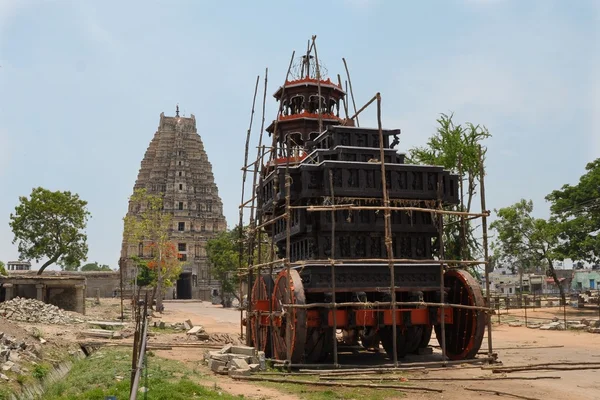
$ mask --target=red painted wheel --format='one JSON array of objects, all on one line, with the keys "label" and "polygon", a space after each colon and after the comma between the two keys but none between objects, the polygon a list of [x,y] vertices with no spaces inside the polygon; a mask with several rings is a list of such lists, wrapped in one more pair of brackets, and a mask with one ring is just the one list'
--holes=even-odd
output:
[{"label": "red painted wheel", "polygon": [[[474,359],[480,349],[485,331],[486,321],[486,313],[481,310],[476,310],[453,308],[453,324],[445,324],[446,354],[450,360]],[[485,303],[479,283],[467,272],[462,270],[453,269],[446,271],[444,278],[444,284],[448,291],[447,303],[484,307]],[[442,335],[441,325],[436,325],[435,330],[438,343],[442,344]]]},{"label": "red painted wheel", "polygon": [[[257,306],[259,301],[269,301],[269,296],[273,290],[274,283],[270,274],[263,274],[258,276],[254,283],[251,294],[252,298],[251,306],[251,310],[257,312],[250,318],[251,324],[251,332],[252,344],[257,350],[265,352],[266,357],[271,357],[270,326],[259,323],[261,316]],[[268,312],[263,310],[263,313]]]},{"label": "red painted wheel", "polygon": [[282,270],[279,274],[276,280],[272,298],[272,307],[273,311],[282,313],[280,323],[274,324],[271,336],[273,342],[274,352],[274,357],[279,360],[289,360],[293,363],[302,363],[307,335],[307,309],[301,308],[283,307],[286,305],[302,305],[306,304],[303,286],[300,276],[297,271],[291,269],[288,277],[287,270]]}]

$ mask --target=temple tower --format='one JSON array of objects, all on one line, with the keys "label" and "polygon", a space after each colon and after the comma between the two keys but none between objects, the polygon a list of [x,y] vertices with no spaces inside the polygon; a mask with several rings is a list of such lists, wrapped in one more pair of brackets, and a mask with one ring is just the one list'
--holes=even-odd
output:
[{"label": "temple tower", "polygon": [[[182,299],[197,298],[210,301],[212,291],[219,288],[219,283],[211,277],[206,251],[206,244],[208,240],[227,228],[222,202],[212,172],[212,168],[197,130],[195,118],[193,114],[188,118],[179,116],[179,109],[177,106],[176,117],[168,117],[161,113],[158,129],[150,143],[145,154],[133,190],[145,188],[152,194],[159,194],[163,197],[164,211],[173,215],[173,225],[170,231],[170,240],[175,243],[184,263],[182,273],[174,289],[178,298]],[[125,260],[124,277],[124,285],[128,285],[134,280],[135,272],[131,260],[131,256],[150,257],[148,246],[122,243],[121,257]],[[172,298],[172,291],[167,291],[166,298]],[[135,212],[130,204],[128,216]]]}]

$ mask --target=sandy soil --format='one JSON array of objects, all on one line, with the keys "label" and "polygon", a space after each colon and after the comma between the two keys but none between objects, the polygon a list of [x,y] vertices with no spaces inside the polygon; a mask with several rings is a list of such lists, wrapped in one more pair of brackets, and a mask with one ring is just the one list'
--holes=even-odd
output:
[{"label": "sandy soil", "polygon": [[[464,400],[466,396],[481,399],[498,399],[497,395],[466,391],[466,387],[502,391],[538,399],[568,399],[591,400],[600,398],[600,382],[597,378],[600,368],[592,370],[562,371],[536,371],[506,374],[492,374],[488,371],[477,368],[450,368],[446,370],[413,373],[408,376],[410,382],[410,377],[445,378],[465,378],[509,376],[546,377],[558,377],[553,379],[526,381],[513,380],[491,381],[448,381],[442,382],[414,381],[415,385],[444,389],[442,394],[410,393],[407,398]],[[600,335],[583,332],[565,331],[543,331],[521,327],[510,327],[506,324],[499,325],[494,324],[492,335],[494,352],[498,352],[498,359],[506,366],[551,362],[600,362]],[[201,324],[210,332],[239,333],[239,312],[205,303],[183,303],[171,302],[166,305],[166,309],[163,319],[168,322],[178,322],[190,318],[194,324]],[[226,377],[216,377],[219,386],[231,393],[262,398],[294,398],[257,385],[232,381]],[[167,351],[161,351],[159,355],[191,363],[199,362],[202,358],[203,350],[174,349]],[[567,318],[575,320],[579,317],[593,319],[589,312],[597,312],[597,310],[576,310],[567,308],[570,312]],[[557,310],[542,309],[532,313],[551,318],[557,314]],[[439,353],[424,358],[428,360],[439,359]],[[557,348],[531,348],[541,346],[564,346]],[[485,339],[481,350],[487,350],[487,339]],[[438,345],[434,337],[430,345]],[[384,358],[384,355],[374,355],[370,357]],[[416,360],[407,358],[407,362]]]}]

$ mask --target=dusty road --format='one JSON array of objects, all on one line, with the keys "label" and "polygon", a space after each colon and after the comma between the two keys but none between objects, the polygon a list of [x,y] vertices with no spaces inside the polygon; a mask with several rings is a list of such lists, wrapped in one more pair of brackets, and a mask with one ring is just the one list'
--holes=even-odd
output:
[{"label": "dusty road", "polygon": [[[530,380],[468,381],[415,381],[415,385],[444,389],[442,394],[411,393],[402,398],[439,399],[462,400],[466,397],[481,399],[498,399],[497,395],[467,391],[466,388],[497,390],[535,399],[562,399],[595,400],[600,399],[600,389],[599,369],[567,371],[535,371],[504,374],[494,374],[478,368],[460,369],[456,368],[439,371],[419,372],[411,374],[407,378],[439,378],[518,377],[557,377],[553,379]],[[559,362],[593,362],[600,363],[600,335],[576,331],[543,331],[521,327],[510,327],[506,324],[494,325],[492,334],[494,350],[505,366]],[[205,303],[183,302],[185,303],[168,302],[163,319],[167,322],[180,322],[189,318],[195,324],[202,324],[208,332],[239,333],[239,312]],[[231,389],[233,393],[244,393],[251,398],[281,398],[292,399],[296,397],[252,384],[244,384],[229,382],[227,378],[219,378],[219,384],[226,390]],[[175,349],[171,351],[166,351],[161,355],[187,362],[199,361],[203,355]],[[531,348],[541,346],[564,346],[557,348]],[[439,355],[428,356],[429,360],[439,359]],[[485,338],[482,350],[487,349],[487,341]],[[438,345],[435,336],[430,345]],[[384,360],[384,355],[372,355],[375,357]]]}]

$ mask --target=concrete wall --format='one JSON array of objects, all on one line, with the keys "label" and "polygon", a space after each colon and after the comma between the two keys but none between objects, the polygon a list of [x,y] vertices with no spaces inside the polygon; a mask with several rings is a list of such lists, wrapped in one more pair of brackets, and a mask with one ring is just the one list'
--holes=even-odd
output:
[{"label": "concrete wall", "polygon": [[120,276],[119,272],[81,272],[77,275],[85,276],[87,284],[86,297],[90,298],[96,296],[96,292],[99,291],[99,296],[104,298],[113,297],[116,292],[117,294],[120,287]]}]

